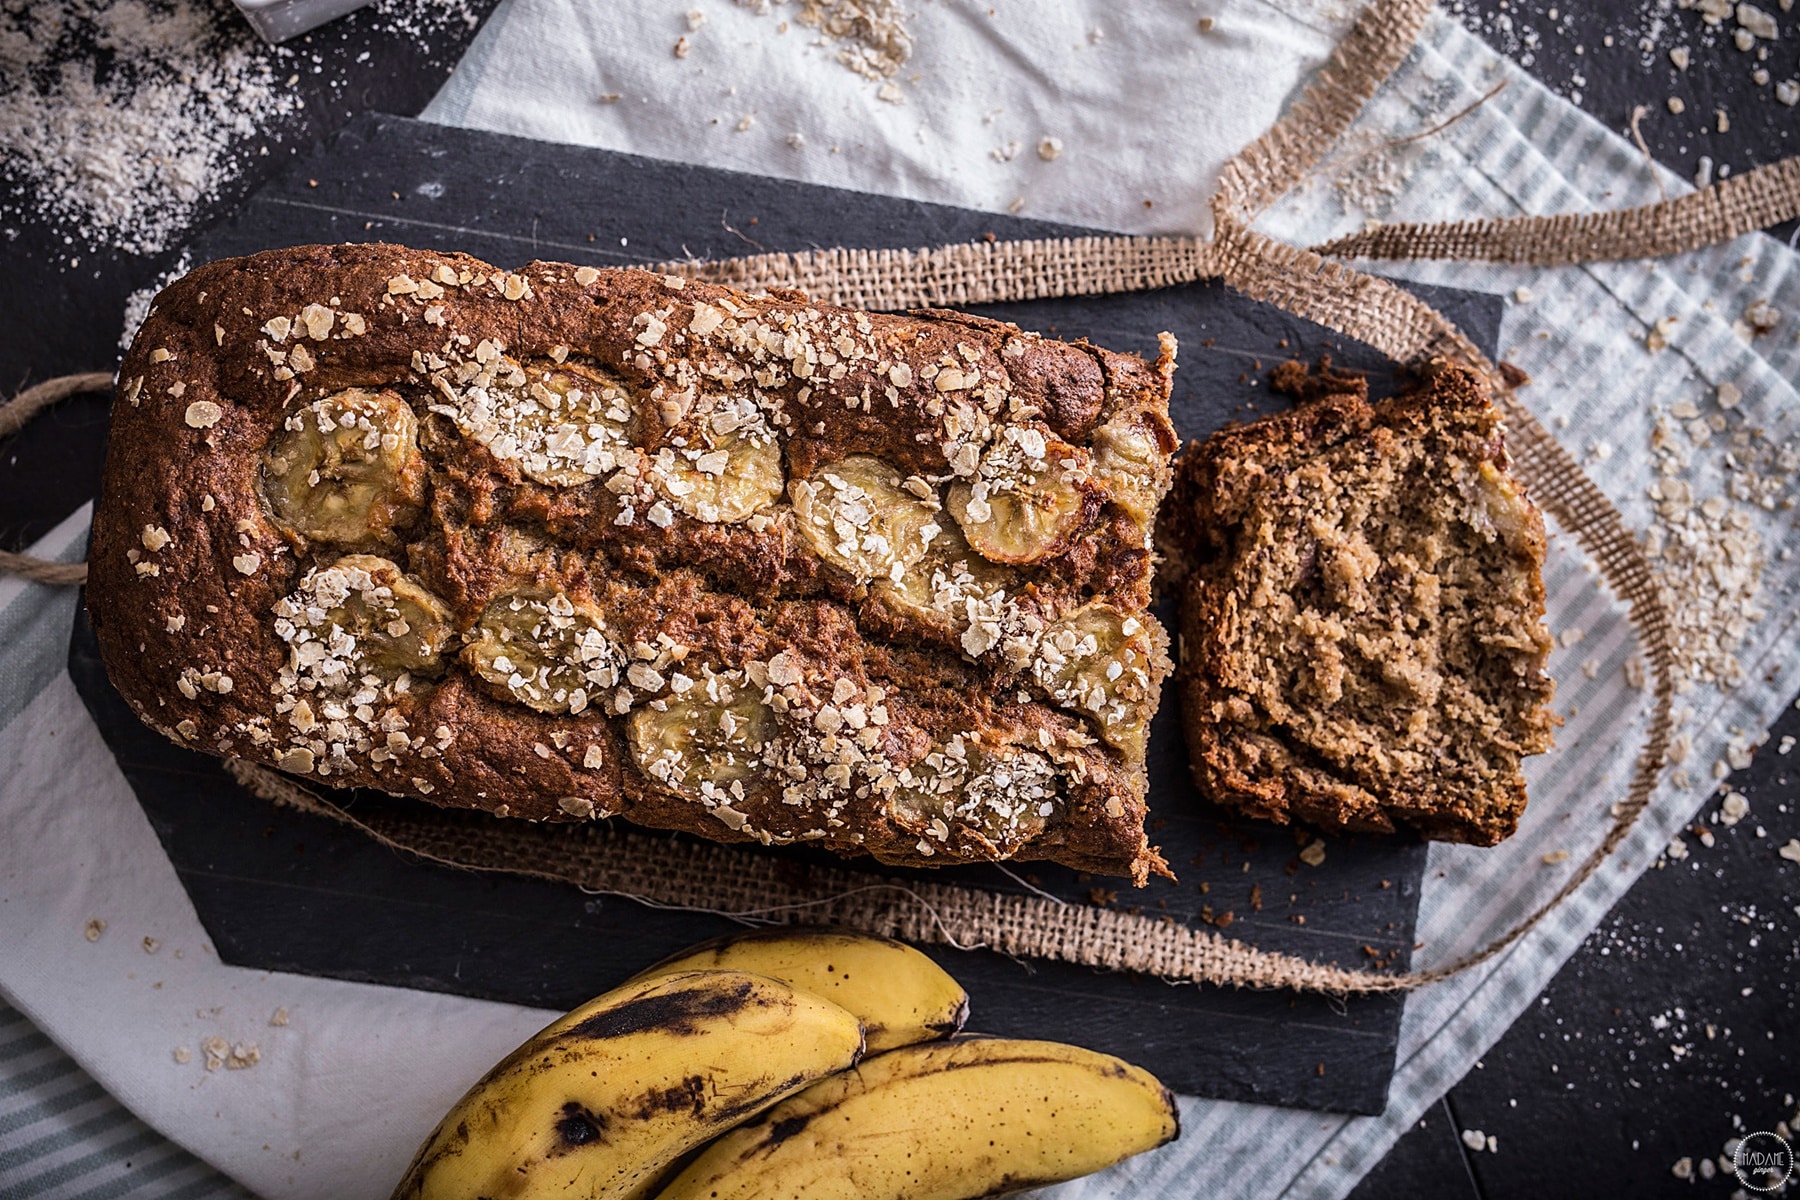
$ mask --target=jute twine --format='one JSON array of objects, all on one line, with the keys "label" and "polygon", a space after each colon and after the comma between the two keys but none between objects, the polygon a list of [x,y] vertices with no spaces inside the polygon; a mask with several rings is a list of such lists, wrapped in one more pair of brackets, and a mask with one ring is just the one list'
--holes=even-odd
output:
[{"label": "jute twine", "polygon": [[[599,826],[543,826],[460,812],[409,812],[384,806],[353,808],[259,765],[232,759],[226,768],[245,788],[266,799],[346,824],[394,849],[458,868],[544,877],[654,905],[713,912],[756,923],[834,923],[925,943],[974,947],[1184,981],[1344,994],[1399,991],[1444,979],[1500,955],[1592,876],[1626,838],[1658,782],[1671,731],[1674,659],[1668,617],[1649,566],[1617,509],[1505,385],[1491,362],[1439,312],[1407,291],[1325,257],[1472,259],[1552,265],[1665,255],[1723,241],[1800,214],[1800,158],[1791,158],[1672,201],[1612,213],[1383,226],[1311,249],[1288,246],[1252,229],[1254,217],[1312,171],[1411,50],[1432,8],[1429,0],[1370,4],[1288,115],[1228,163],[1212,203],[1216,232],[1210,241],[1187,237],[1097,237],[968,244],[913,250],[829,250],[659,265],[661,271],[751,290],[800,289],[822,302],[887,311],[1147,290],[1216,277],[1241,292],[1371,345],[1403,364],[1448,357],[1486,375],[1504,411],[1515,467],[1540,505],[1576,535],[1628,608],[1652,676],[1653,709],[1644,745],[1603,841],[1555,895],[1482,949],[1443,965],[1402,974],[1346,969],[1267,951],[1163,918],[946,884],[907,882],[847,868],[804,868],[745,850]],[[109,375],[82,375],[40,383],[0,411],[0,437],[56,398],[111,384]],[[48,582],[79,582],[75,568],[12,555],[0,567]]]},{"label": "jute twine", "polygon": [[[111,373],[93,372],[51,378],[24,390],[0,407],[0,440],[17,432],[42,411],[71,395],[111,390],[115,379]],[[66,563],[0,550],[0,571],[17,575],[44,584],[58,586],[77,586],[86,583],[87,568],[85,563]]]}]

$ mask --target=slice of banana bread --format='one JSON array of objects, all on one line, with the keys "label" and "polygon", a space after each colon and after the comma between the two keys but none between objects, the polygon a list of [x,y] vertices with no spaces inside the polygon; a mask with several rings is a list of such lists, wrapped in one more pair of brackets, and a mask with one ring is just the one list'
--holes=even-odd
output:
[{"label": "slice of banana bread", "polygon": [[1499,415],[1476,376],[1455,366],[1435,364],[1399,398],[1371,405],[1362,378],[1288,363],[1273,382],[1300,401],[1295,409],[1219,432],[1183,457],[1162,538],[1185,545],[1178,680],[1192,767],[1203,793],[1251,815],[1336,829],[1386,831],[1407,825],[1434,839],[1493,845],[1512,834],[1527,801],[1520,760],[1550,748],[1556,718],[1549,706],[1554,684],[1543,671],[1552,641],[1543,624],[1545,532],[1541,516],[1508,470]]}]

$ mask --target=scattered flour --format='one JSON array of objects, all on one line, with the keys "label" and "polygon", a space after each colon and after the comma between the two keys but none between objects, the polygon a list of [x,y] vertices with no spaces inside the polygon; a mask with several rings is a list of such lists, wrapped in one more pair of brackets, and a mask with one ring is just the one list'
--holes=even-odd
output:
[{"label": "scattered flour", "polygon": [[190,254],[184,250],[176,263],[151,283],[134,291],[127,297],[120,339],[118,344],[121,351],[128,349],[147,316],[156,295],[164,288],[190,271],[193,266]]},{"label": "scattered flour", "polygon": [[[1800,501],[1794,482],[1800,475],[1800,443],[1747,418],[1737,409],[1739,391],[1735,386],[1708,399],[1679,402],[1657,417],[1649,445],[1657,476],[1647,490],[1657,518],[1641,539],[1672,619],[1680,691],[1704,682],[1730,689],[1743,681],[1744,668],[1735,655],[1750,625],[1764,615],[1763,575],[1768,555],[1752,512],[1791,512]],[[1719,394],[1731,402],[1720,405]]]},{"label": "scattered flour", "polygon": [[158,252],[187,227],[191,213],[239,171],[228,151],[233,143],[301,107],[298,97],[277,78],[276,52],[261,44],[231,8],[199,0],[0,0],[0,170],[25,191],[35,219],[56,222],[67,239],[143,255]]},{"label": "scattered flour", "polygon": [[[52,225],[68,244],[151,256],[179,242],[203,205],[242,172],[253,139],[267,136],[301,109],[300,73],[319,74],[317,51],[267,46],[226,0],[0,0],[0,172],[16,194],[0,221]],[[480,21],[467,0],[378,0],[372,9],[350,18],[377,33],[413,41],[428,54],[432,38],[473,28]]]}]

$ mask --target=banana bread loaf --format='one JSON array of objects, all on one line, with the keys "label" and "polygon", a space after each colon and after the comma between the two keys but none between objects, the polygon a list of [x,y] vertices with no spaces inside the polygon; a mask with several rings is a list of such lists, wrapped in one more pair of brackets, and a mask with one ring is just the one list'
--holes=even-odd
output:
[{"label": "banana bread loaf", "polygon": [[755,296],[670,276],[541,262],[510,273],[461,255],[373,245],[299,247],[201,267],[161,293],[123,364],[91,554],[89,608],[111,678],[144,720],[184,746],[263,761],[322,785],[370,788],[527,819],[575,820],[609,816],[726,841],[801,842],[905,865],[1039,858],[1139,880],[1166,868],[1145,837],[1144,735],[1167,670],[1166,637],[1149,613],[1150,533],[1176,442],[1166,414],[1173,340],[1156,364],[949,311],[887,316],[832,308],[792,292]]},{"label": "banana bread loaf", "polygon": [[1499,414],[1474,374],[1440,363],[1396,400],[1370,405],[1362,377],[1287,364],[1274,383],[1300,400],[1297,408],[1220,432],[1182,457],[1160,535],[1181,580],[1180,696],[1193,773],[1204,794],[1254,816],[1344,830],[1416,829],[1429,838],[1493,845],[1513,833],[1527,800],[1520,759],[1550,749],[1553,727],[1542,577],[1546,535],[1541,517],[1508,470]]}]

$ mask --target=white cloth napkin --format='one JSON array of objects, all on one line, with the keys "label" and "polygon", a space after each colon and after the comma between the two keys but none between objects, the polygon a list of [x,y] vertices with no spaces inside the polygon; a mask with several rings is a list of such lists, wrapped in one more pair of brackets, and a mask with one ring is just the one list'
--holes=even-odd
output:
[{"label": "white cloth napkin", "polygon": [[[1352,5],[1259,0],[1119,4],[1096,0],[1048,4],[924,3],[909,21],[917,49],[886,89],[838,64],[845,46],[797,22],[798,5],[704,1],[626,5],[564,0],[504,0],[425,115],[428,120],[993,211],[1008,211],[1131,232],[1211,231],[1208,202],[1223,163],[1272,124],[1308,73],[1322,62],[1355,12]],[[1200,14],[1219,13],[1202,33]],[[689,11],[705,20],[690,30]]]},{"label": "white cloth napkin", "polygon": [[[437,120],[995,210],[1021,197],[1026,214],[1130,231],[1205,232],[1205,198],[1221,163],[1269,123],[1354,14],[1347,5],[1286,3],[1010,6],[921,3],[898,106],[835,62],[782,3],[761,16],[747,7],[705,2],[705,23],[690,32],[682,5],[597,5],[578,0],[505,0],[426,116]],[[448,997],[230,968],[218,964],[169,865],[60,667],[74,597],[8,581],[0,595],[0,935],[0,991],[145,1121],[265,1197],[384,1196],[420,1137],[468,1082],[547,1017],[544,1013]],[[1794,513],[1738,505],[1766,552],[1764,616],[1748,623],[1739,653],[1747,681],[1730,691],[1700,684],[1682,696],[1691,784],[1665,783],[1632,839],[1568,904],[1489,966],[1409,997],[1387,1112],[1357,1119],[1186,1098],[1180,1142],[1057,1192],[1058,1196],[1341,1196],[1494,1041],[1703,800],[1732,729],[1765,729],[1799,660]],[[1395,272],[1532,298],[1509,311],[1506,353],[1537,380],[1522,394],[1635,523],[1648,527],[1652,411],[1687,401],[1707,410],[1721,381],[1742,389],[1741,417],[1792,443],[1799,361],[1800,259],[1759,235],[1649,269],[1643,263],[1539,273],[1479,266],[1416,266]],[[1447,19],[1439,19],[1351,136],[1359,154],[1265,217],[1266,230],[1304,244],[1381,219],[1589,210],[1657,198],[1642,162],[1626,143],[1554,96]],[[1420,908],[1421,965],[1476,947],[1550,893],[1599,838],[1635,755],[1648,698],[1626,679],[1635,643],[1622,611],[1567,535],[1558,537],[1547,573],[1563,729],[1558,752],[1533,763],[1531,806],[1519,835],[1498,850],[1434,846]],[[206,1072],[200,1042],[211,1035],[259,1047],[254,1068]],[[1787,313],[1776,332],[1747,344],[1730,325],[1756,299]],[[1439,136],[1384,150],[1484,94],[1501,77],[1506,90]],[[1694,447],[1691,477],[1700,496],[1723,472],[1722,444]],[[1674,314],[1670,348],[1651,356],[1645,329]],[[79,554],[80,519],[45,542]],[[1040,158],[1038,143],[1053,136],[1061,153]],[[108,925],[93,943],[83,930],[96,917]]]}]

